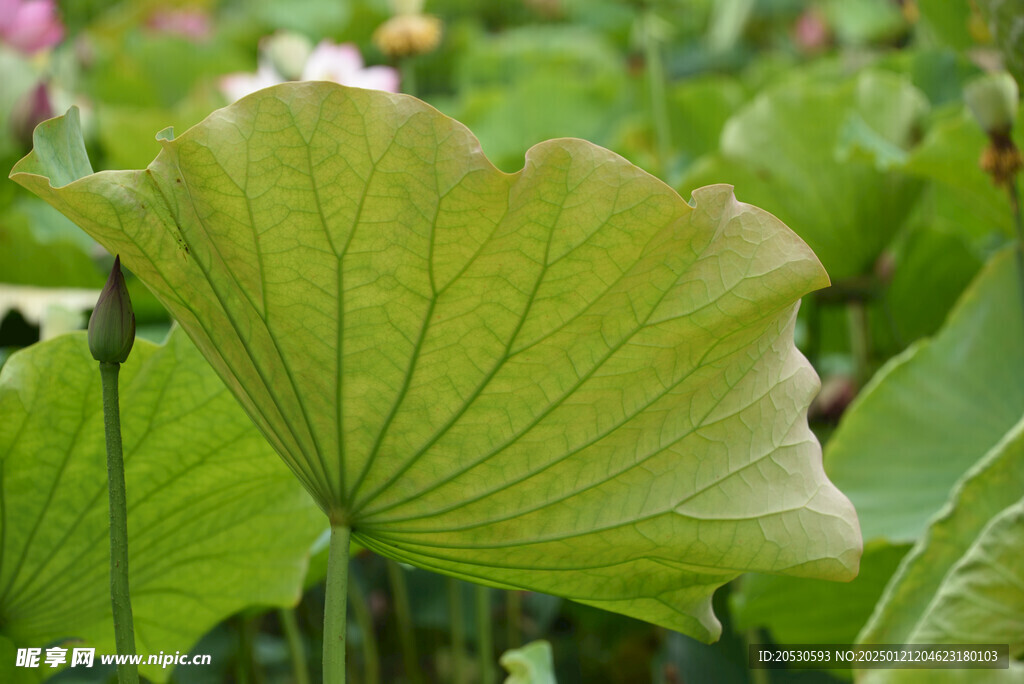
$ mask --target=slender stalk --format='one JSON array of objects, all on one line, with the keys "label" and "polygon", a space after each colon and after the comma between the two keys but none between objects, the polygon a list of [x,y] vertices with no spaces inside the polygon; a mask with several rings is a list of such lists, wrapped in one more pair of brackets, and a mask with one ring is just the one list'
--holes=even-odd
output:
[{"label": "slender stalk", "polygon": [[380,680],[379,650],[377,644],[375,631],[371,615],[365,598],[357,583],[353,580],[348,583],[348,596],[355,620],[360,629],[362,637],[364,668],[364,681],[368,684],[379,684]]},{"label": "slender stalk", "polygon": [[332,525],[330,538],[326,582],[323,649],[323,680],[325,684],[341,684],[345,683],[346,629],[346,621],[350,528],[344,525]]},{"label": "slender stalk", "polygon": [[866,305],[861,301],[851,301],[847,306],[851,345],[851,353],[853,358],[855,378],[858,387],[863,387],[869,378],[870,335],[868,325]]},{"label": "slender stalk", "polygon": [[651,11],[643,16],[644,26],[643,41],[652,119],[654,124],[658,167],[658,175],[662,177],[666,175],[671,146],[669,117],[665,91],[665,72],[659,37],[655,33],[655,16]]},{"label": "slender stalk", "polygon": [[468,684],[468,675],[466,665],[465,625],[463,615],[461,587],[459,581],[453,578],[448,578],[449,606],[449,617],[451,633],[452,663],[452,683],[457,684]]},{"label": "slender stalk", "polygon": [[395,561],[387,559],[386,565],[392,592],[398,626],[400,644],[407,680],[413,684],[418,684],[423,681],[419,669],[415,635],[407,585],[403,571],[400,565]]},{"label": "slender stalk", "polygon": [[408,95],[417,96],[417,85],[414,59],[410,57],[404,57],[399,60],[401,80],[402,92]]},{"label": "slender stalk", "polygon": [[495,674],[493,664],[493,633],[491,619],[491,607],[490,588],[478,584],[475,589],[477,647],[480,672],[480,681],[484,684],[495,684]]},{"label": "slender stalk", "polygon": [[1016,255],[1018,276],[1021,293],[1021,300],[1022,312],[1024,312],[1024,218],[1022,218],[1022,214],[1016,176],[1014,176],[1007,181],[1007,189],[1013,214],[1017,237],[1017,244]]},{"label": "slender stalk", "polygon": [[[118,388],[119,363],[100,362],[106,443],[107,449],[110,533],[110,585],[116,648],[119,655],[135,654],[134,628],[129,586],[128,541],[126,493],[121,435]],[[119,684],[137,684],[139,680],[137,666],[133,664],[122,664],[117,666]]]},{"label": "slender stalk", "polygon": [[239,645],[236,666],[237,679],[251,684],[261,684],[265,681],[261,670],[256,663],[255,643],[258,630],[258,617],[244,613],[238,616],[238,633]]},{"label": "slender stalk", "polygon": [[507,648],[510,649],[518,648],[522,642],[522,592],[515,590],[508,590],[506,594],[507,630]]},{"label": "slender stalk", "polygon": [[294,609],[283,609],[278,609],[278,616],[288,647],[292,668],[294,684],[310,684],[307,660],[301,633],[297,621]]},{"label": "slender stalk", "polygon": [[[750,675],[749,680],[751,684],[770,684],[770,677],[767,669],[755,668],[749,670]],[[762,639],[758,629],[749,629],[744,634],[745,645],[749,648],[750,644],[756,643],[760,643]]]}]

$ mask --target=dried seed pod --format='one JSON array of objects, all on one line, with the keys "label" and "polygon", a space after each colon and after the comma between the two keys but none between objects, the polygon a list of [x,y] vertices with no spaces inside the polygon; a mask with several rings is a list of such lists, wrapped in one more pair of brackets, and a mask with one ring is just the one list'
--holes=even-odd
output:
[{"label": "dried seed pod", "polygon": [[437,17],[420,14],[401,14],[393,17],[380,26],[373,35],[373,42],[382,52],[390,57],[398,58],[427,53],[435,49],[440,42],[442,31],[441,21]]}]

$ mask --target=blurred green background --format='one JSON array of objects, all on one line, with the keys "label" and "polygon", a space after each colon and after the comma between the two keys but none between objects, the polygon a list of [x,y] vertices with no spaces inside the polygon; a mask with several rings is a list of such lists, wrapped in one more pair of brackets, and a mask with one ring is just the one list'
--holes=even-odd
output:
[{"label": "blurred green background", "polygon": [[[814,249],[831,276],[833,286],[804,300],[796,341],[818,370],[824,389],[808,415],[826,451],[826,470],[859,508],[867,548],[861,576],[848,585],[746,575],[717,593],[714,606],[724,625],[723,639],[711,647],[643,623],[540,594],[485,591],[426,572],[394,566],[365,551],[352,560],[358,592],[351,618],[352,682],[448,682],[459,647],[452,637],[453,611],[462,612],[466,652],[477,651],[478,619],[494,624],[493,656],[539,638],[551,642],[558,682],[820,682],[849,680],[849,672],[749,671],[745,654],[748,643],[851,642],[860,633],[909,548],[927,543],[926,527],[959,481],[1024,416],[1019,360],[1000,357],[1018,350],[1020,308],[1013,274],[1001,290],[993,286],[999,250],[1016,242],[1012,197],[977,165],[988,140],[965,106],[963,87],[980,73],[1006,66],[1020,82],[1021,44],[1011,29],[1024,19],[1024,3],[955,0],[441,0],[393,5],[386,0],[178,1],[37,0],[51,10],[0,21],[0,166],[9,169],[30,149],[33,125],[78,105],[94,170],[144,168],[160,150],[154,135],[170,125],[181,132],[250,89],[290,78],[327,78],[351,85],[390,88],[417,96],[471,128],[495,166],[515,173],[532,145],[551,137],[578,137],[608,147],[689,197],[693,188],[720,181],[734,185],[737,197],[777,214]],[[114,259],[66,219],[10,182],[0,183],[0,364],[16,349],[83,326]],[[323,555],[315,555],[303,600],[293,612],[251,610],[229,619],[204,637],[194,651],[213,654],[214,666],[174,673],[177,682],[293,682],[294,635],[312,664],[319,662],[323,601]],[[130,283],[141,336],[160,342],[172,325],[165,311],[140,283]],[[980,417],[967,429],[963,412],[943,405],[944,392],[976,398]],[[108,681],[111,671],[64,671],[54,682]],[[493,681],[472,658],[469,681]],[[942,424],[957,438],[926,440]],[[416,670],[407,667],[409,639],[415,647]],[[993,370],[974,366],[995,353]],[[416,21],[394,24],[398,9]]]}]

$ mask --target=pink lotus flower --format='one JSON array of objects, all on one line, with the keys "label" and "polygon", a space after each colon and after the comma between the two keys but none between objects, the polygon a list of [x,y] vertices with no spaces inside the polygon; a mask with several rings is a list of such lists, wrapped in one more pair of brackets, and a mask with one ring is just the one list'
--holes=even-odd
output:
[{"label": "pink lotus flower", "polygon": [[820,12],[812,8],[807,10],[799,16],[793,27],[793,37],[798,48],[803,52],[811,54],[819,52],[827,48],[830,38],[830,29],[826,19]]},{"label": "pink lotus flower", "polygon": [[57,14],[54,0],[0,0],[0,40],[25,53],[31,54],[50,47],[60,42],[64,35],[64,28]]},{"label": "pink lotus flower", "polygon": [[308,59],[303,70],[301,80],[309,80],[332,81],[337,83],[361,88],[397,92],[399,85],[399,76],[395,69],[385,66],[373,66],[366,68],[359,50],[352,44],[335,44],[325,39],[317,45]]},{"label": "pink lotus flower", "polygon": [[[325,39],[312,50],[301,69],[300,80],[330,81],[348,86],[397,92],[399,85],[399,76],[397,70],[384,66],[365,67],[361,54],[353,44],[335,44]],[[220,84],[221,92],[232,102],[259,90],[289,80],[281,75],[267,55],[262,53],[256,74],[244,73],[232,74],[222,77]]]},{"label": "pink lotus flower", "polygon": [[213,29],[210,16],[205,11],[194,9],[158,9],[149,16],[146,26],[159,33],[174,35],[196,42],[205,41],[212,36]]},{"label": "pink lotus flower", "polygon": [[220,88],[225,97],[231,101],[236,101],[250,94],[267,87],[281,83],[286,80],[277,72],[269,61],[261,58],[256,74],[244,73],[236,73],[222,77],[220,81]]}]

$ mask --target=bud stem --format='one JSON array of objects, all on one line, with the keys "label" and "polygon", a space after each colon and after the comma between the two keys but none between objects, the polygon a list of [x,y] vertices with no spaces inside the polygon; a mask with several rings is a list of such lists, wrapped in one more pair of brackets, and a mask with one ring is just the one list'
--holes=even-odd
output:
[{"label": "bud stem", "polygon": [[1006,186],[1014,219],[1017,240],[1016,251],[1017,269],[1020,288],[1021,306],[1024,307],[1024,220],[1022,216],[1016,174],[1008,179]]},{"label": "bud stem", "polygon": [[[120,363],[100,362],[107,453],[110,532],[110,584],[116,647],[119,655],[135,654],[134,628],[129,585],[128,544],[126,493],[119,410],[118,379]],[[136,664],[122,664],[117,666],[119,684],[138,684],[139,678]]]}]

